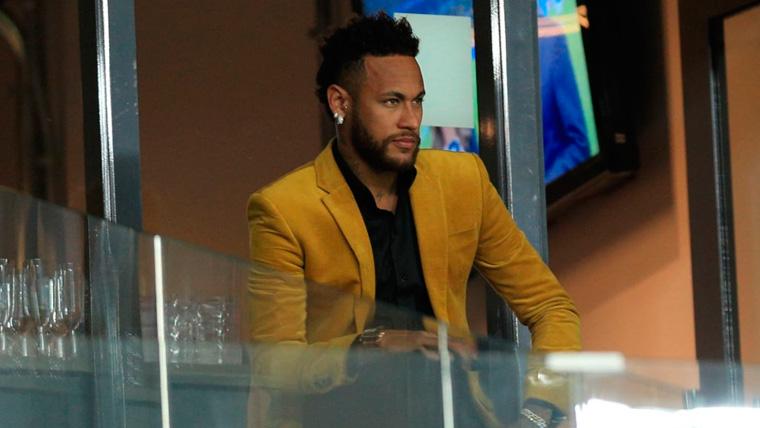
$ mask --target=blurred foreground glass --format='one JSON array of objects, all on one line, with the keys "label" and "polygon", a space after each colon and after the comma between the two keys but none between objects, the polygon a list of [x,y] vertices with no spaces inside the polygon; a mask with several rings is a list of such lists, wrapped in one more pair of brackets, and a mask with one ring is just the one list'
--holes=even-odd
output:
[{"label": "blurred foreground glass", "polygon": [[[749,364],[743,367],[747,387],[746,400],[710,410],[692,391],[709,386],[708,370],[726,370],[724,365],[701,362],[642,361],[622,358],[593,359],[587,354],[565,355],[565,365],[550,363],[543,356],[517,353],[509,343],[452,331],[438,321],[382,304],[332,284],[317,284],[175,241],[146,235],[97,219],[74,216],[71,212],[41,203],[38,210],[23,210],[19,216],[36,213],[43,217],[59,216],[59,227],[45,228],[46,240],[19,233],[26,241],[9,245],[2,255],[25,263],[0,259],[0,404],[3,426],[42,426],[71,427],[100,426],[160,426],[159,412],[171,416],[171,426],[231,427],[284,425],[287,420],[304,427],[492,426],[511,426],[526,398],[525,379],[565,381],[569,426],[594,427],[752,426],[760,417],[752,404],[760,402],[760,371]],[[128,314],[141,322],[140,346],[131,346],[136,336],[97,334],[78,337],[76,352],[70,342],[81,330],[85,285],[96,291],[94,301],[120,286],[139,286],[141,311]],[[390,349],[357,346],[357,333],[381,326],[415,339]],[[89,279],[85,284],[79,269],[84,258],[79,252],[55,252],[56,244],[16,253],[13,249],[32,248],[34,242],[71,243],[81,238],[90,249]],[[128,416],[122,425],[102,416],[108,413],[103,384],[122,391],[115,408]],[[118,371],[98,360],[128,354]],[[127,306],[119,299],[104,316],[123,316]],[[156,306],[158,290],[164,291],[164,318]],[[8,209],[0,215],[0,227],[15,215]],[[163,240],[162,258],[155,258],[155,240]],[[166,348],[167,366],[160,363],[157,350]],[[0,189],[0,210],[25,204],[4,204]],[[135,273],[135,282],[125,280],[122,272]],[[242,332],[258,331],[255,343]],[[38,203],[18,194],[17,199],[31,205]],[[47,340],[38,349],[40,328]],[[80,233],[83,220],[87,220],[87,233]],[[256,284],[256,303],[250,286]],[[294,320],[305,329],[292,328]],[[166,329],[158,335],[157,324]]]}]

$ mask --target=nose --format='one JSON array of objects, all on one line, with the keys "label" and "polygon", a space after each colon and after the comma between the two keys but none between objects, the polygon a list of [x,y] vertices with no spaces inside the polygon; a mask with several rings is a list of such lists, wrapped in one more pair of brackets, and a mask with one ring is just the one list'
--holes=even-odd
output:
[{"label": "nose", "polygon": [[399,128],[413,131],[417,131],[420,127],[422,116],[422,108],[420,104],[413,102],[405,102],[399,118],[398,125]]}]

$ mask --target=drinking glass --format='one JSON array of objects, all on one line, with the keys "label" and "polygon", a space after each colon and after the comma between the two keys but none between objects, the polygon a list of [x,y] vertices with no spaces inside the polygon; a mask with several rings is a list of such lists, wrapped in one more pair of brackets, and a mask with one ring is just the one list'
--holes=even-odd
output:
[{"label": "drinking glass", "polygon": [[61,270],[57,269],[48,281],[40,285],[38,293],[38,305],[39,311],[38,326],[40,350],[47,356],[54,356],[62,359],[65,355],[64,344],[62,338],[67,334],[65,318],[64,285],[64,278]]},{"label": "drinking glass", "polygon": [[10,271],[9,273],[10,266],[8,260],[3,258],[4,259],[0,259],[0,354],[7,354],[10,349],[9,336],[5,326],[9,318],[10,312]]},{"label": "drinking glass", "polygon": [[9,269],[10,278],[9,287],[9,300],[8,315],[4,325],[5,328],[13,338],[15,342],[13,346],[21,356],[25,357],[30,356],[29,333],[34,331],[36,325],[34,311],[32,308],[36,308],[29,287],[31,282],[26,280],[27,276],[24,272],[19,272],[14,266]]},{"label": "drinking glass", "polygon": [[168,357],[170,362],[175,363],[190,363],[195,362],[197,354],[197,342],[202,321],[198,306],[194,299],[186,297],[177,297],[170,300],[166,313],[167,335],[168,333],[167,343]]},{"label": "drinking glass", "polygon": [[83,321],[84,315],[84,283],[83,276],[80,269],[78,269],[74,263],[63,263],[60,267],[59,271],[61,279],[60,295],[61,309],[63,316],[63,335],[69,335],[71,339],[72,356],[78,355],[77,330]]},{"label": "drinking glass", "polygon": [[199,304],[200,321],[199,340],[200,349],[202,350],[198,358],[200,362],[210,364],[223,364],[224,360],[225,347],[225,343],[229,335],[230,325],[230,303],[229,298],[222,296],[215,296],[204,301]]}]

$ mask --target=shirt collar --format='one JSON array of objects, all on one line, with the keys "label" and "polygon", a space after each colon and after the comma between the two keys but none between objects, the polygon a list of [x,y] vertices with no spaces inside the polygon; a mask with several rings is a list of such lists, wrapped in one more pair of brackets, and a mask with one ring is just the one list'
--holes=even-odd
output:
[{"label": "shirt collar", "polygon": [[[369,197],[373,204],[375,203],[370,191],[356,176],[340,153],[337,139],[332,143],[332,151],[337,164],[340,170],[356,199]],[[397,182],[397,190],[398,194],[407,193],[416,178],[417,173],[416,167],[404,171],[399,174]]]}]

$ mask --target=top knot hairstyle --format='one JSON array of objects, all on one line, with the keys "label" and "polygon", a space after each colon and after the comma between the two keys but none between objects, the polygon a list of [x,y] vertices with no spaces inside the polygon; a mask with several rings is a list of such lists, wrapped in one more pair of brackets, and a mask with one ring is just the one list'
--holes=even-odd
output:
[{"label": "top knot hairstyle", "polygon": [[374,15],[355,18],[344,27],[338,29],[326,38],[320,49],[321,54],[323,59],[316,77],[317,88],[316,93],[320,101],[325,107],[328,115],[332,115],[327,100],[327,88],[333,84],[338,84],[352,90],[351,83],[355,83],[356,79],[363,70],[363,58],[368,55],[377,56],[385,56],[398,55],[416,57],[419,51],[419,39],[414,36],[411,26],[405,18],[396,20],[383,12]]}]

